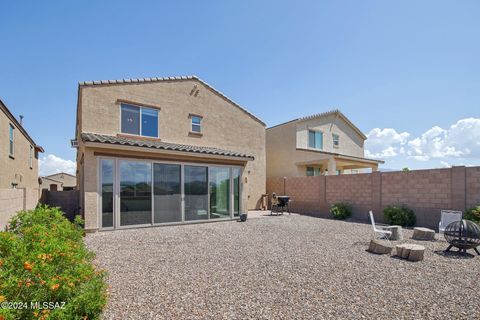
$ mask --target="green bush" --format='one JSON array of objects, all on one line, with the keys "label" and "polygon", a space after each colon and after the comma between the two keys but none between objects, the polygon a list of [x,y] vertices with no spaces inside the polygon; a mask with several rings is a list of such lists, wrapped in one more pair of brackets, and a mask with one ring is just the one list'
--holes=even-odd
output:
[{"label": "green bush", "polygon": [[[53,208],[42,206],[34,210],[21,212],[11,219],[8,232],[0,232],[0,300],[15,303],[26,303],[28,307],[24,307],[20,309],[0,308],[0,319],[98,319],[106,302],[106,285],[104,279],[105,275],[104,271],[96,270],[92,263],[93,255],[85,246],[83,240],[83,231],[80,227],[69,222],[58,208]],[[48,303],[44,309],[32,308],[31,302]],[[53,308],[57,306],[61,307],[64,302],[63,308]]]},{"label": "green bush", "polygon": [[332,214],[334,219],[345,219],[351,216],[352,212],[352,207],[349,203],[341,202],[339,203],[333,204],[330,209],[330,213]]},{"label": "green bush", "polygon": [[384,217],[386,222],[391,225],[410,226],[414,226],[416,222],[416,218],[415,214],[413,210],[405,206],[393,206],[395,205],[386,207],[383,211]]},{"label": "green bush", "polygon": [[480,225],[480,205],[477,206],[466,211],[465,215],[464,216],[465,219],[470,220],[476,223],[479,223]]}]

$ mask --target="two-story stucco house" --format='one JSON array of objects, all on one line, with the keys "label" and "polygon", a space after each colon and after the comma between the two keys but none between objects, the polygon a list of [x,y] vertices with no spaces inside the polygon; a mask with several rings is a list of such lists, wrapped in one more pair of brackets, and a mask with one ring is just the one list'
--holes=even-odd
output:
[{"label": "two-story stucco house", "polygon": [[266,184],[265,126],[263,122],[214,88],[196,77],[156,78],[85,82],[79,84],[75,146],[77,147],[77,184],[79,189],[86,230],[103,230],[177,223],[205,222],[232,219],[241,213],[258,207]]},{"label": "two-story stucco house", "polygon": [[38,170],[38,153],[43,152],[43,148],[37,145],[29,135],[22,125],[13,115],[4,103],[0,99],[0,189],[22,188],[35,189],[39,189]]},{"label": "two-story stucco house", "polygon": [[369,168],[374,171],[378,170],[378,164],[384,161],[364,158],[364,143],[367,138],[347,117],[338,110],[331,111],[297,119],[271,127],[266,130],[267,178],[280,177],[289,177],[312,176],[327,174],[355,173],[362,169]]}]

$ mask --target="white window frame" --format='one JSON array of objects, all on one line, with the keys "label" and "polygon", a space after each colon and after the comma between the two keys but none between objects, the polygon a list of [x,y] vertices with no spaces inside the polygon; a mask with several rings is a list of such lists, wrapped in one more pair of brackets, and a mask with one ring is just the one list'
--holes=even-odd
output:
[{"label": "white window frame", "polygon": [[10,122],[9,127],[9,155],[12,157],[14,157],[15,151],[15,127]]},{"label": "white window frame", "polygon": [[[119,130],[121,134],[133,136],[138,137],[138,136],[142,137],[153,138],[159,138],[160,136],[160,110],[156,108],[143,106],[130,103],[120,103],[120,109],[119,126]],[[125,133],[122,130],[122,106],[124,105],[139,108],[139,134]],[[142,117],[143,109],[148,109],[153,110],[157,112],[157,135],[155,136],[150,136],[142,135]]]},{"label": "white window frame", "polygon": [[[191,120],[191,130],[189,130],[193,133],[202,133],[202,124],[203,118],[200,116],[194,115],[192,115],[190,116]],[[195,118],[199,119],[199,124],[193,122],[194,118]],[[197,131],[193,130],[194,125],[195,126],[199,128],[199,131]]]},{"label": "white window frame", "polygon": [[[313,175],[310,175],[311,176],[313,177],[314,176],[320,176],[321,174],[321,169],[319,167],[311,166],[306,166],[305,170],[306,170],[305,172],[306,176],[309,176],[308,174],[308,170],[309,168],[313,169]],[[315,174],[316,170],[318,173],[319,174]]]},{"label": "white window frame", "polygon": [[[308,148],[318,150],[324,150],[324,133],[322,130],[308,129],[307,138],[307,144]],[[316,132],[317,133],[320,133],[321,137],[321,141],[322,141],[320,149],[315,147],[316,141],[316,137],[315,137],[314,146],[310,146],[310,132],[314,132],[315,134],[314,136],[316,136]]]},{"label": "white window frame", "polygon": [[[334,133],[335,134],[332,134],[333,147],[335,148],[339,148],[340,146],[340,137],[339,135]],[[335,141],[337,141],[337,144],[335,144]],[[334,138],[336,137],[337,139]]]}]

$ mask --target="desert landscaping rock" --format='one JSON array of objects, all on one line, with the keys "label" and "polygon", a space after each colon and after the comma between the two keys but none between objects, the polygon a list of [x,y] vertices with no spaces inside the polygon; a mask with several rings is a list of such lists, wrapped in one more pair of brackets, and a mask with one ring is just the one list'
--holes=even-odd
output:
[{"label": "desert landscaping rock", "polygon": [[371,253],[380,254],[390,254],[392,250],[393,247],[390,245],[385,241],[378,240],[374,239],[373,238],[370,242],[368,251],[369,250]]},{"label": "desert landscaping rock", "polygon": [[[86,244],[97,253],[95,264],[108,270],[109,301],[104,314],[105,319],[281,319],[480,319],[478,303],[478,271],[480,267],[480,257],[467,259],[455,254],[438,254],[448,246],[443,237],[437,242],[417,242],[409,238],[408,242],[425,245],[425,259],[419,263],[410,263],[384,255],[374,255],[366,251],[372,234],[371,225],[294,215],[248,219],[245,223],[224,222],[125,230],[87,234]],[[405,237],[411,237],[413,231],[404,229]]]},{"label": "desert landscaping rock", "polygon": [[423,241],[431,241],[435,240],[435,231],[431,229],[420,227],[415,227],[414,230],[413,234],[412,239]]},{"label": "desert landscaping rock", "polygon": [[401,226],[393,225],[395,226],[390,226],[386,227],[386,229],[392,232],[392,233],[389,239],[391,240],[398,241],[403,240],[403,229]]},{"label": "desert landscaping rock", "polygon": [[396,255],[401,258],[404,259],[414,262],[423,260],[424,256],[425,247],[421,245],[415,244],[401,244],[396,246]]}]

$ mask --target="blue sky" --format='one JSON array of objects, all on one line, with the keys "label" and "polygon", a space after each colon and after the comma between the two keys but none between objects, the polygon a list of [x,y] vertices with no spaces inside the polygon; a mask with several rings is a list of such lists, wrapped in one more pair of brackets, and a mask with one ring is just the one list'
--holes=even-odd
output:
[{"label": "blue sky", "polygon": [[79,81],[139,77],[197,75],[245,107],[270,125],[339,107],[369,138],[366,155],[386,159],[385,168],[419,168],[440,167],[454,164],[479,165],[480,159],[480,2],[474,1],[170,1],[1,1],[0,97],[15,115],[24,114],[26,129],[46,151],[42,165],[43,174],[62,167],[71,170],[75,152],[68,144],[74,133],[77,85]]}]

